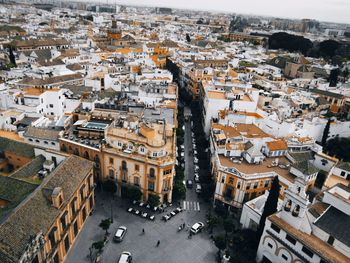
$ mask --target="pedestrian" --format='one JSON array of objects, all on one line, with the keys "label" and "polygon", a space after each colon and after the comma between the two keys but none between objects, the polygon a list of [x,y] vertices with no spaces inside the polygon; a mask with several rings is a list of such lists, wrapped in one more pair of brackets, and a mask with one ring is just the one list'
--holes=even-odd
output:
[{"label": "pedestrian", "polygon": [[142,233],[145,234],[145,230],[143,229],[142,228]]},{"label": "pedestrian", "polygon": [[156,246],[159,247],[160,243],[160,239],[159,241],[158,239],[157,244]]}]

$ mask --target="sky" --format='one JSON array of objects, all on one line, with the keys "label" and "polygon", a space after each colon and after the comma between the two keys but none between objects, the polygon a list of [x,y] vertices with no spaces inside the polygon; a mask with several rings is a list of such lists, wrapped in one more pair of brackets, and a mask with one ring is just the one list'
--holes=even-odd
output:
[{"label": "sky", "polygon": [[[122,4],[156,6],[161,6],[185,9],[210,10],[217,11],[223,11],[243,14],[247,14],[271,16],[287,18],[296,18],[300,19],[305,18],[318,19],[316,20],[343,23],[350,23],[350,0],[93,0],[97,2],[104,2]],[[86,2],[89,0],[80,0]]]}]

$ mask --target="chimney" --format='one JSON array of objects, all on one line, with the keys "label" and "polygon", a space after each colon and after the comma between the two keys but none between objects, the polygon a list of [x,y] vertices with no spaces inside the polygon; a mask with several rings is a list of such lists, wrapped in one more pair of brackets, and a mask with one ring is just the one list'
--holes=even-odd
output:
[{"label": "chimney", "polygon": [[52,192],[51,196],[52,204],[56,209],[60,208],[63,202],[63,192],[61,187],[55,187]]}]

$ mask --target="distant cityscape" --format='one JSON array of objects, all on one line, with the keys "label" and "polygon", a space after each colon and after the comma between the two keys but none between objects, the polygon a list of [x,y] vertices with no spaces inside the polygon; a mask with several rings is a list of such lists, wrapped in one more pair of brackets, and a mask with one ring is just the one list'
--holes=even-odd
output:
[{"label": "distant cityscape", "polygon": [[0,263],[49,263],[142,262],[146,263],[275,262],[350,263],[350,24],[324,22],[311,19],[293,19],[170,8],[121,5],[114,1],[102,3],[61,1],[14,1],[0,0]]}]

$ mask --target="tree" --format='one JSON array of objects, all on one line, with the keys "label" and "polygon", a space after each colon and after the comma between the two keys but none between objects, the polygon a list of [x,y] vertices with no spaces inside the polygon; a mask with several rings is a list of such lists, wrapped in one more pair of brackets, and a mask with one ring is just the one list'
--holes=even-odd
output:
[{"label": "tree", "polygon": [[215,246],[219,249],[219,253],[220,252],[226,248],[226,241],[224,236],[220,235],[215,237],[214,236],[214,240]]},{"label": "tree", "polygon": [[108,230],[111,224],[111,221],[108,217],[108,219],[101,220],[101,221],[99,225],[104,231],[105,229],[105,235],[108,235]]},{"label": "tree", "polygon": [[114,181],[109,180],[103,183],[103,189],[107,192],[108,192],[112,194],[116,193],[117,189],[117,186]]},{"label": "tree", "polygon": [[173,197],[176,201],[177,200],[185,199],[186,195],[186,189],[182,181],[178,180],[175,180],[174,184],[173,193]]},{"label": "tree", "polygon": [[329,136],[329,132],[330,128],[331,119],[329,118],[325,127],[323,133],[321,144],[323,146],[325,145]]},{"label": "tree", "polygon": [[10,62],[13,66],[14,64],[14,67],[17,67],[15,57],[13,53],[12,47],[10,47],[9,52],[9,56]]},{"label": "tree", "polygon": [[131,200],[140,200],[142,196],[142,194],[141,190],[137,187],[132,186],[128,186],[126,190],[126,197]]},{"label": "tree", "polygon": [[233,221],[233,218],[229,217],[228,217],[223,220],[223,225],[225,232],[225,240],[227,240],[227,234],[230,232],[234,231],[235,227],[235,225]]},{"label": "tree", "polygon": [[213,215],[210,213],[207,218],[207,225],[211,233],[213,232],[214,227],[218,225],[219,223],[219,218],[217,216]]},{"label": "tree", "polygon": [[160,197],[158,195],[150,194],[148,196],[148,202],[151,206],[155,207],[159,206],[160,202]]},{"label": "tree", "polygon": [[325,145],[324,147],[324,151],[329,154],[329,155],[334,156],[346,162],[350,162],[350,139],[348,138],[342,138],[334,137],[336,138],[329,139]]},{"label": "tree", "polygon": [[340,46],[340,43],[336,41],[332,40],[326,40],[321,42],[320,41],[319,47],[320,55],[325,58],[329,59],[333,57],[335,55],[336,51]]},{"label": "tree", "polygon": [[264,209],[259,223],[258,234],[259,240],[261,236],[265,226],[265,222],[267,217],[275,213],[277,210],[278,199],[280,190],[279,180],[277,176],[275,176],[272,183],[271,189],[270,189],[268,197],[265,203]]},{"label": "tree", "polygon": [[329,83],[330,83],[329,86],[332,87],[336,87],[338,80],[339,70],[337,67],[336,69],[332,69],[330,73],[330,75],[328,79]]},{"label": "tree", "polygon": [[189,34],[187,32],[186,36],[186,40],[189,44],[191,41],[191,39]]},{"label": "tree", "polygon": [[105,243],[102,239],[101,241],[94,242],[89,249],[90,254],[89,255],[91,262],[91,263],[96,262],[96,257],[93,257],[93,255],[94,249],[98,251],[98,253],[101,253],[103,250]]}]

